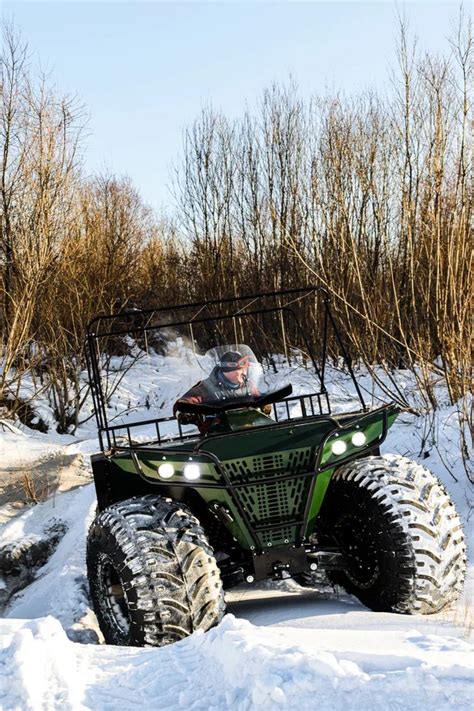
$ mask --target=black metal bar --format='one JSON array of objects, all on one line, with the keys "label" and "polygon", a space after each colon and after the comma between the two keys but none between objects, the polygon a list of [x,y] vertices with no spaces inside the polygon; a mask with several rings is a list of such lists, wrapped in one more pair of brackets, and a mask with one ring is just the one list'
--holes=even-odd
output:
[{"label": "black metal bar", "polygon": [[[175,328],[179,326],[190,326],[189,320],[182,321],[177,321],[156,325],[129,327],[123,330],[116,330],[98,334],[91,336],[96,340],[106,338],[112,336],[126,335],[139,330],[141,334],[150,331],[154,331],[167,328]],[[296,322],[296,316],[292,310],[285,307],[274,307],[256,310],[239,314],[239,318],[243,318],[247,317],[284,311],[290,313]],[[192,320],[192,325],[197,324],[202,324],[213,323],[221,321],[230,320],[235,316],[231,313],[215,316],[208,316],[198,319]],[[307,345],[307,341],[303,330],[302,334]],[[316,369],[315,361],[312,359]]]},{"label": "black metal bar", "polygon": [[[98,345],[92,334],[88,334],[86,342],[86,353],[88,352],[90,360],[92,381],[91,382],[91,387],[95,392],[95,398],[94,409],[96,420],[98,427],[102,427],[102,431],[106,433],[108,447],[110,448],[111,444],[109,432],[107,430],[107,417],[105,409],[105,400],[102,388],[98,358],[96,351],[96,346],[98,350]],[[102,451],[104,451],[103,440],[101,435],[100,440]]]},{"label": "black metal bar", "polygon": [[324,301],[324,310],[323,333],[323,351],[322,355],[321,378],[321,384],[323,391],[325,388],[325,369],[327,353],[327,342],[328,324],[329,302],[329,296]]},{"label": "black metal bar", "polygon": [[141,420],[137,422],[126,423],[115,425],[110,425],[106,428],[111,431],[121,429],[128,427],[148,426],[157,423],[159,423],[177,420],[174,416],[168,416],[170,417],[156,418],[145,420]]},{"label": "black metal bar", "polygon": [[340,347],[343,354],[343,358],[347,366],[352,380],[355,386],[356,390],[364,411],[368,410],[367,409],[363,396],[354,374],[349,356],[346,350],[338,330],[332,314],[328,308],[328,314],[338,342]]},{"label": "black metal bar", "polygon": [[101,451],[104,451],[104,444],[101,427],[102,424],[100,418],[99,404],[97,396],[96,383],[92,368],[91,355],[91,343],[93,343],[92,337],[88,336],[85,341],[84,348],[85,357],[89,383],[93,401],[94,414],[97,426],[99,443]]},{"label": "black metal bar", "polygon": [[327,392],[325,393],[324,393],[326,400],[328,412],[330,415],[331,411],[331,407],[328,394]]},{"label": "black metal bar", "polygon": [[301,405],[302,418],[303,417],[307,417],[306,408],[305,401],[304,403],[305,398],[303,396],[300,401]]},{"label": "black metal bar", "polygon": [[328,293],[322,286],[313,285],[306,287],[268,292],[264,292],[236,297],[230,297],[223,299],[218,299],[185,304],[169,305],[157,308],[144,310],[124,311],[113,314],[107,314],[100,315],[91,320],[87,327],[87,333],[89,333],[92,327],[95,324],[105,320],[114,320],[127,317],[150,316],[168,311],[177,311],[186,309],[197,308],[204,306],[209,306],[225,304],[244,301],[250,299],[258,299],[300,293],[307,293],[309,295],[318,291],[328,297]]},{"label": "black metal bar", "polygon": [[94,341],[92,337],[88,336],[85,343],[85,348],[84,348],[89,381],[93,398],[94,412],[97,425],[99,428],[104,426],[101,417],[101,412],[99,404],[97,389],[97,379],[93,367],[93,355]]},{"label": "black metal bar", "polygon": [[259,525],[255,525],[255,531],[259,533],[270,530],[280,529],[285,527],[296,526],[300,525],[304,522],[301,520],[286,520],[278,523]]},{"label": "black metal bar", "polygon": [[[107,414],[105,408],[105,398],[102,385],[100,370],[100,361],[99,344],[93,340],[91,342],[93,346],[92,351],[93,362],[95,370],[96,384],[98,396],[100,417],[104,427],[107,427]],[[109,446],[110,446],[110,438],[106,432]]]},{"label": "black metal bar", "polygon": [[[306,426],[313,421],[318,422],[328,421],[335,428],[339,429],[341,425],[334,417],[324,414],[317,414],[313,415],[306,415],[306,417],[294,416],[287,420],[277,421],[269,425],[259,425],[259,431],[269,431],[275,429],[280,429],[288,426],[288,422],[294,422],[297,427],[302,426]],[[203,446],[218,439],[229,438],[237,433],[246,435],[251,434],[248,430],[233,430],[233,431],[207,435],[205,439],[200,439],[198,443],[199,447]],[[158,444],[166,446],[189,440],[196,440],[201,436],[195,431],[194,433],[184,434],[180,436],[175,436],[165,440],[158,441]],[[145,426],[145,424],[158,424],[164,420],[159,419],[142,422],[119,425],[108,428],[112,434],[120,430],[129,430],[134,427]],[[154,441],[146,441],[148,442],[136,443],[133,446],[153,451],[153,446],[157,443]],[[167,452],[176,451],[176,454],[180,454],[182,450],[175,450],[167,449]],[[347,415],[357,413],[343,413]],[[288,407],[287,401],[283,401]],[[178,422],[178,427],[182,428]],[[173,418],[163,418],[166,419],[175,419]]]},{"label": "black metal bar", "polygon": [[[142,427],[152,425],[156,426],[163,422],[176,421],[180,432],[179,436],[171,436],[165,441],[170,444],[177,442],[185,441],[188,439],[195,439],[198,435],[196,432],[188,434],[183,434],[182,427],[175,417],[160,418],[108,426],[105,430],[107,430],[111,433],[122,430],[129,430],[133,428]],[[268,425],[263,425],[260,427],[266,429],[278,426],[283,428],[290,421],[305,420],[297,423],[298,425],[309,424],[313,418],[319,422],[325,420],[338,427],[339,425],[335,419],[328,415],[318,414],[302,416],[297,415],[291,416],[289,412],[289,403],[299,401],[308,396],[292,396],[282,401],[285,405],[287,412],[287,419],[280,421],[276,407],[274,409],[276,423]],[[226,437],[236,433],[235,431],[213,435],[212,433],[202,442],[205,443],[217,437]],[[145,442],[139,445],[143,447],[149,446],[152,442]],[[319,397],[317,394],[310,397]]]}]

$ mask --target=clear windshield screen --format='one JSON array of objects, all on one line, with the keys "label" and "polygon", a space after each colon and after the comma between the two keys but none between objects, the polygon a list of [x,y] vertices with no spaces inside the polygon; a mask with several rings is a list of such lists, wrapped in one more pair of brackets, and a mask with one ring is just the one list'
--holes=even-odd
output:
[{"label": "clear windshield screen", "polygon": [[197,395],[200,402],[207,405],[218,404],[224,404],[228,401],[235,401],[250,402],[272,394],[288,384],[272,377],[264,368],[255,355],[251,348],[243,344],[228,344],[215,347],[206,352],[201,364],[208,373],[199,385]]}]

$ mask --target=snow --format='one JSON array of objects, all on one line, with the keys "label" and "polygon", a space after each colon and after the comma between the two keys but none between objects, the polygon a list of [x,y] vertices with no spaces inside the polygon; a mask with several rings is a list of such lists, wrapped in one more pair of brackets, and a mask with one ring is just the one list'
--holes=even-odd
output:
[{"label": "snow", "polygon": [[38,460],[44,455],[53,453],[61,450],[61,444],[54,444],[50,437],[46,438],[41,434],[32,430],[28,431],[23,431],[17,427],[5,426],[0,423],[0,460],[2,470],[8,469],[19,468],[30,464]]},{"label": "snow", "polygon": [[399,629],[389,633],[369,628],[363,631],[343,630],[326,630],[319,632],[292,627],[263,627],[228,614],[217,628],[162,649],[140,649],[74,644],[68,640],[59,622],[51,616],[35,620],[0,623],[0,629],[7,643],[0,652],[7,682],[3,689],[4,709],[108,709],[127,708],[219,710],[226,709],[289,709],[317,704],[320,709],[339,709],[384,708],[388,709],[471,708],[474,659],[471,645],[456,637],[425,634],[415,629]]},{"label": "snow", "polygon": [[[6,711],[63,709],[100,711],[138,708],[211,710],[291,709],[316,706],[320,709],[471,709],[474,692],[474,647],[472,643],[472,597],[474,569],[471,561],[464,595],[455,608],[434,616],[406,616],[371,612],[350,596],[324,588],[304,589],[291,580],[240,587],[227,594],[228,613],[218,627],[159,650],[105,646],[89,604],[85,560],[86,533],[95,510],[95,493],[92,483],[61,493],[36,506],[24,508],[0,527],[0,549],[17,550],[35,543],[50,542],[46,562],[30,575],[23,589],[13,594],[0,621],[0,707]],[[420,461],[443,479],[462,517],[468,543],[473,541],[472,515],[473,496],[459,453],[459,420],[456,408],[445,402],[434,418],[428,412],[425,419],[403,414],[391,430],[383,449]],[[168,415],[177,396],[202,376],[189,353],[179,350],[168,356],[148,356],[124,376],[111,399],[110,413],[119,421],[138,420],[141,412],[148,418]],[[89,420],[72,436],[35,433],[15,423],[16,428],[0,427],[1,467],[7,469],[19,468],[60,452],[81,455],[87,464],[89,455],[98,449],[93,420]],[[342,411],[357,408],[347,377],[333,369],[330,373],[330,391]],[[398,382],[408,397],[417,397],[410,373],[398,373]],[[362,372],[361,383],[376,405],[384,396]],[[292,372],[292,379],[302,389],[309,374],[301,369]],[[47,413],[48,403],[41,402],[42,414]],[[425,438],[428,423],[434,426]]]}]

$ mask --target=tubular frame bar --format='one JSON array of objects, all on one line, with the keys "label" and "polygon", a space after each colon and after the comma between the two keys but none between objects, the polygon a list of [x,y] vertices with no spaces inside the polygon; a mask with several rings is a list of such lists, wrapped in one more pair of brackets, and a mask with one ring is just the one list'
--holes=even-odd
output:
[{"label": "tubular frame bar", "polygon": [[[158,444],[166,443],[166,445],[172,444],[176,442],[183,442],[199,437],[198,433],[183,434],[181,428],[180,434],[167,438],[159,433],[159,425],[165,422],[176,421],[176,417],[170,416],[169,417],[159,418],[108,426],[98,431],[101,435],[103,430],[107,435],[111,435],[113,440],[113,447],[117,447],[115,433],[121,430],[126,430],[130,446],[141,447],[145,447],[155,443],[154,441],[148,442],[141,444],[132,442],[130,430],[134,428],[149,426],[154,425],[158,435],[157,440]],[[327,419],[336,424],[337,421],[331,417],[330,413],[323,413],[320,407],[320,414],[305,414],[301,416],[289,417],[283,420],[275,413],[275,422],[266,426],[260,426],[266,428],[275,426],[274,424],[283,426],[289,422],[295,422],[300,425],[304,419],[306,424],[309,419],[313,418],[319,422],[322,420]],[[289,411],[288,403],[300,401],[303,410],[303,401],[308,398],[312,402],[313,398],[319,399],[325,393],[311,393],[303,395],[291,396],[274,404],[284,403]],[[228,436],[236,433],[236,430],[224,433],[210,435],[214,441],[215,437]],[[209,438],[203,441],[206,443],[210,441]]]},{"label": "tubular frame bar", "polygon": [[[322,294],[324,300],[329,300],[329,294],[323,287],[316,285],[310,285],[310,286],[293,289],[279,290],[246,295],[241,296],[227,297],[223,299],[216,299],[207,301],[193,302],[186,304],[179,304],[144,310],[122,311],[115,314],[106,314],[97,316],[88,323],[87,330],[88,334],[101,336],[105,334],[99,334],[91,333],[92,326],[103,320],[112,320],[139,315],[152,317],[153,314],[196,308],[205,307],[223,304],[237,303],[251,299],[255,300],[265,298],[269,298],[277,296],[291,295],[300,293],[309,295],[318,292]],[[241,311],[234,314],[228,314],[229,317],[241,315]],[[161,328],[169,324],[160,324]]]}]

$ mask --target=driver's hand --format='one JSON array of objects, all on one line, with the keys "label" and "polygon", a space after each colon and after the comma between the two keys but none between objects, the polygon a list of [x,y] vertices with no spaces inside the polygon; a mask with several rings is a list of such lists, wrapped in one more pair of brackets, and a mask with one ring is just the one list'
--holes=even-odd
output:
[{"label": "driver's hand", "polygon": [[204,416],[200,414],[188,413],[183,413],[178,411],[176,414],[176,418],[181,425],[191,425],[191,424],[199,426],[204,420]]},{"label": "driver's hand", "polygon": [[261,412],[267,416],[270,416],[272,412],[272,405],[270,404],[268,404],[261,407]]}]

